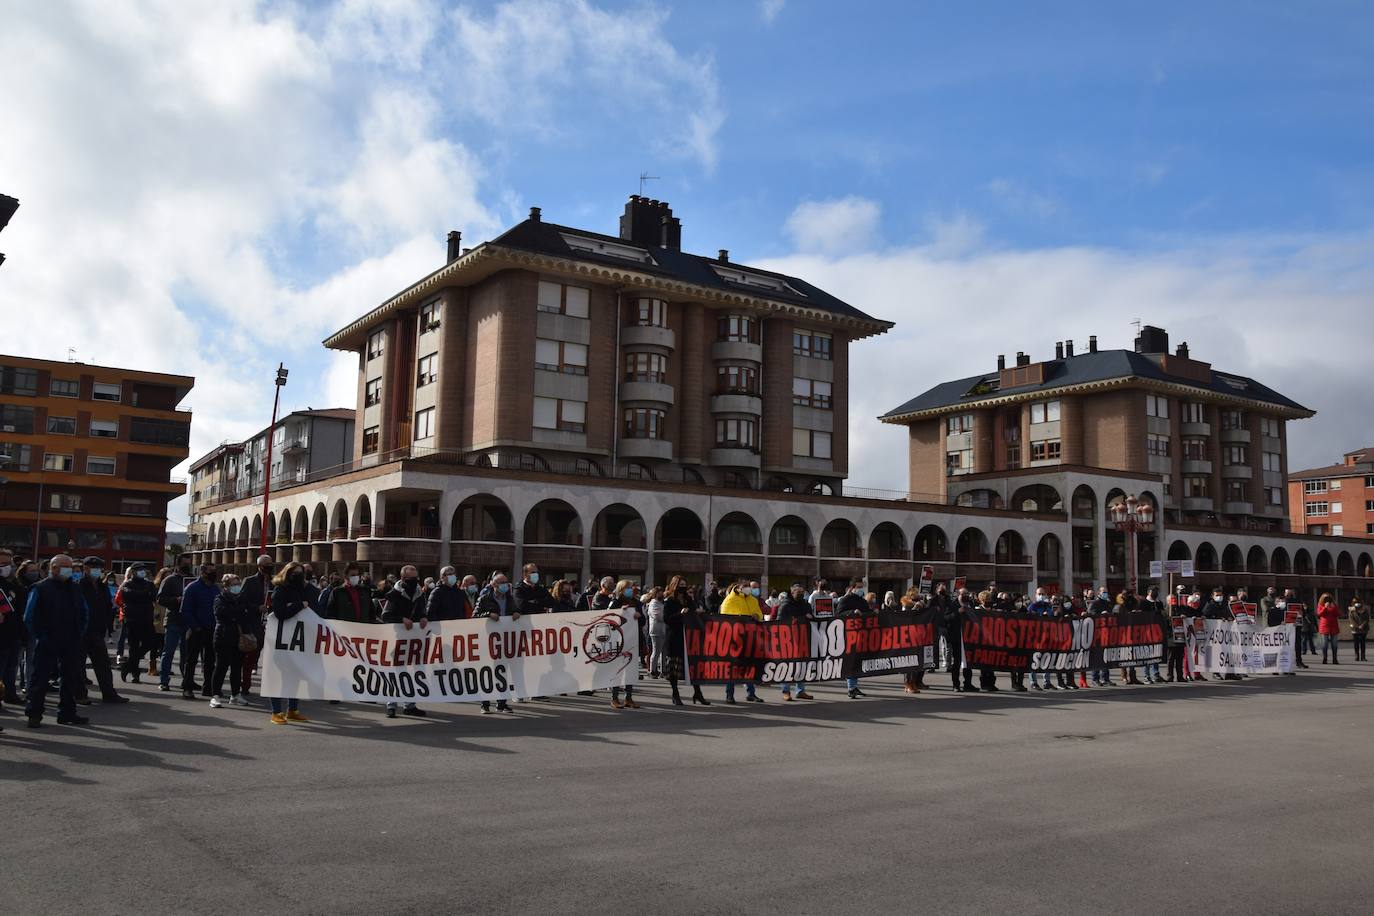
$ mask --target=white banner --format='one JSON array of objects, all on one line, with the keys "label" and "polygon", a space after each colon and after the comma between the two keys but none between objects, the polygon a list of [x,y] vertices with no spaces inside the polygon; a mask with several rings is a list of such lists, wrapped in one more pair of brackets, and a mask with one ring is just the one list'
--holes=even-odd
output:
[{"label": "white banner", "polygon": [[1293,626],[1260,627],[1249,617],[1233,621],[1196,618],[1188,631],[1188,652],[1196,672],[1204,674],[1257,674],[1292,673],[1295,669],[1295,638]]},{"label": "white banner", "polygon": [[639,626],[615,611],[525,615],[519,619],[491,618],[436,622],[422,629],[417,622],[409,631],[401,624],[365,624],[325,620],[309,609],[284,622],[270,615],[261,660],[261,692],[263,696],[348,701],[443,703],[549,696],[625,685],[638,677]]}]

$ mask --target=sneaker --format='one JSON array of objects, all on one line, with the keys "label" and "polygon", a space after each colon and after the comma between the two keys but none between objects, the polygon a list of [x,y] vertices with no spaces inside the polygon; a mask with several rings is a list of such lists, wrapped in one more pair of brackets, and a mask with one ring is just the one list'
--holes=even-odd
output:
[{"label": "sneaker", "polygon": [[227,702],[219,695],[212,697],[209,701],[209,706],[212,708],[222,708]]},{"label": "sneaker", "polygon": [[481,714],[485,715],[489,715],[493,713],[493,711],[489,705],[481,708]]},{"label": "sneaker", "polygon": [[287,718],[285,714],[281,713],[274,713],[271,714],[270,720],[271,724],[275,724],[279,725],[287,723]]},{"label": "sneaker", "polygon": [[1043,688],[1045,690],[1056,690],[1060,689],[1056,684],[1046,683]]},{"label": "sneaker", "polygon": [[294,722],[309,722],[310,720],[304,715],[297,710],[289,710],[284,717],[289,721]]},{"label": "sneaker", "polygon": [[1048,688],[1042,688],[1041,684],[1036,683],[1032,683],[1031,689],[1038,691]]},{"label": "sneaker", "polygon": [[57,719],[58,724],[67,725],[81,726],[89,724],[89,718],[74,714],[70,716],[59,716]]},{"label": "sneaker", "polygon": [[251,704],[247,697],[241,694],[236,694],[230,700],[231,704],[239,706],[250,706]]},{"label": "sneaker", "polygon": [[397,714],[397,710],[393,707],[387,707],[385,714],[388,719],[392,719],[396,718]]},{"label": "sneaker", "polygon": [[407,706],[401,711],[404,715],[416,717],[426,717],[426,712],[414,706]]},{"label": "sneaker", "polygon": [[849,689],[848,692],[848,698],[853,699],[857,699],[861,695],[857,689]]}]

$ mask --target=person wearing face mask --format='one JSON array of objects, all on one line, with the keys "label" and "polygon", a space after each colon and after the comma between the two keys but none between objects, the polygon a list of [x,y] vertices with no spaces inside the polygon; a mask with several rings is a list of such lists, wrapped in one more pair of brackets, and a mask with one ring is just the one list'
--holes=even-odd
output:
[{"label": "person wearing face mask", "polygon": [[[491,575],[489,588],[480,594],[474,614],[475,617],[486,618],[491,621],[506,617],[518,620],[519,612],[515,608],[510,592],[510,582],[504,573],[496,572]],[[498,699],[496,707],[497,711],[510,713],[514,711],[505,699]],[[490,701],[481,701],[482,714],[490,714],[492,710]]]},{"label": "person wearing face mask", "polygon": [[[274,562],[270,556],[263,554],[258,557],[255,564],[255,573],[243,579],[241,595],[245,608],[257,614],[255,633],[259,647],[265,643],[265,622],[270,609],[270,599],[273,589]],[[242,696],[250,696],[254,673],[262,649],[241,653],[242,665]]]},{"label": "person wearing face mask", "polygon": [[327,617],[327,613],[332,594],[342,583],[342,578],[337,571],[329,574],[317,598],[313,607],[320,616]]},{"label": "person wearing face mask", "polygon": [[[762,612],[757,598],[753,596],[751,585],[748,581],[742,580],[730,586],[722,603],[720,611],[721,615],[750,617],[758,621],[762,621]],[[757,695],[755,684],[751,681],[745,683],[747,702],[764,702]],[[725,684],[725,703],[735,706],[735,681]]]},{"label": "person wearing face mask", "polygon": [[554,604],[552,610],[556,613],[564,613],[576,610],[577,597],[575,593],[575,582],[565,580],[557,582],[553,591]]},{"label": "person wearing face mask", "polygon": [[[1095,618],[1100,618],[1112,613],[1115,609],[1115,605],[1106,586],[1102,586],[1092,600],[1088,607],[1088,614]],[[1092,680],[1093,686],[1116,686],[1115,682],[1111,680],[1109,667],[1092,670]]]},{"label": "person wearing face mask", "polygon": [[21,596],[23,587],[16,575],[13,555],[9,549],[0,547],[0,683],[3,687],[4,700],[17,704],[19,697],[17,682],[19,660],[22,655],[25,638],[22,620],[23,602]]},{"label": "person wearing face mask", "polygon": [[[197,690],[207,699],[213,695],[210,680],[215,669],[213,639],[215,628],[215,601],[220,592],[214,565],[208,562],[202,565],[199,578],[185,587],[181,605],[182,618],[186,631],[187,648],[181,689],[184,699],[195,699]],[[204,685],[197,686],[195,679],[196,667],[203,662]]]},{"label": "person wearing face mask", "polygon": [[87,627],[82,644],[82,682],[77,703],[89,703],[89,693],[84,676],[87,659],[100,689],[102,702],[113,704],[128,702],[127,698],[120,696],[115,690],[106,640],[113,628],[114,605],[104,581],[104,563],[99,557],[89,556],[83,563],[83,574],[79,585],[88,610]]},{"label": "person wearing face mask", "polygon": [[[775,619],[785,623],[804,624],[813,617],[812,606],[806,599],[803,586],[799,583],[794,583],[786,601],[776,610]],[[795,698],[805,700],[814,698],[805,689],[805,681],[782,683],[781,690],[784,701],[794,701],[793,687],[795,687]]]},{"label": "person wearing face mask", "polygon": [[121,679],[127,681],[131,676],[134,683],[140,683],[143,655],[152,650],[154,642],[154,614],[156,591],[152,583],[148,581],[146,568],[138,564],[131,569],[131,576],[121,585],[118,595],[124,614],[124,630],[128,635],[127,649],[121,669]]},{"label": "person wearing face mask", "polygon": [[[1033,617],[1049,617],[1056,616],[1054,606],[1048,598],[1048,594],[1044,588],[1036,588],[1034,599],[1024,610]],[[1043,672],[1043,686],[1040,682],[1041,671],[1032,670],[1030,674],[1031,690],[1057,690],[1058,688],[1052,680],[1052,674],[1048,671]]]},{"label": "person wearing face mask", "polygon": [[[669,582],[663,598],[666,638],[665,657],[662,674],[669,681],[673,704],[679,706],[684,705],[679,694],[678,682],[685,677],[684,638],[684,628],[695,622],[697,613],[695,602],[685,582],[678,576],[674,576]],[[703,695],[699,684],[693,684],[693,704],[710,705]]]},{"label": "person wearing face mask", "polygon": [[73,580],[73,559],[60,553],[49,562],[49,577],[35,585],[29,592],[25,612],[25,625],[33,644],[33,661],[30,669],[25,710],[29,727],[41,726],[50,677],[60,675],[58,724],[85,725],[90,720],[77,714],[76,702],[82,683],[81,652],[89,614],[80,587]]},{"label": "person wearing face mask", "polygon": [[522,569],[523,577],[521,582],[514,587],[513,594],[518,611],[522,614],[535,614],[551,611],[553,604],[553,599],[545,587],[540,584],[540,574],[536,564],[526,563]]},{"label": "person wearing face mask", "polygon": [[[962,644],[962,632],[966,617],[974,604],[966,589],[960,589],[954,598],[944,600],[943,631],[949,653],[949,665],[948,670],[951,675],[953,689],[957,692],[978,692],[979,688],[972,681],[972,669],[964,663]],[[940,604],[944,590],[943,585],[936,590],[935,603]]]},{"label": "person wearing face mask", "polygon": [[[270,614],[279,621],[289,620],[310,606],[309,597],[301,564],[292,561],[284,567],[279,575],[272,580],[273,588],[269,600]],[[271,697],[270,701],[272,712],[270,720],[271,724],[286,724],[290,722],[309,722],[308,718],[299,712],[299,700],[294,697]]]},{"label": "person wearing face mask", "polygon": [[[222,708],[226,703],[248,707],[251,703],[241,692],[242,670],[240,642],[244,636],[255,638],[257,618],[256,611],[246,606],[242,598],[242,583],[237,575],[226,574],[222,577],[220,591],[214,602],[215,627],[213,636],[215,665],[213,676],[210,680],[211,699],[208,704],[213,708]],[[223,690],[226,677],[230,682],[231,696],[226,700]]]},{"label": "person wearing face mask", "polygon": [[431,621],[456,620],[464,619],[468,616],[468,605],[465,591],[460,585],[460,579],[453,566],[445,566],[440,572],[437,583],[425,598],[423,617]]},{"label": "person wearing face mask", "polygon": [[[402,624],[409,631],[418,620],[422,629],[428,625],[417,567],[406,565],[400,571],[401,575],[388,595],[381,619],[383,624]],[[405,716],[423,717],[427,714],[413,702],[406,702],[402,710]],[[396,718],[398,702],[391,701],[386,704],[386,714],[388,718]]]},{"label": "person wearing face mask", "polygon": [[[857,578],[850,581],[848,591],[834,603],[834,608],[836,617],[851,616],[872,612],[865,594],[863,581]],[[855,699],[867,696],[859,687],[858,678],[846,678],[846,685],[849,698]]]},{"label": "person wearing face mask", "polygon": [[181,664],[184,671],[186,654],[185,633],[181,605],[185,586],[192,580],[190,559],[185,557],[179,557],[175,573],[160,578],[156,603],[165,610],[164,642],[161,660],[159,691],[170,692],[170,685],[172,661],[177,652],[181,651]]},{"label": "person wearing face mask", "polygon": [[[331,593],[329,605],[324,616],[328,619],[369,624],[374,623],[371,599],[367,589],[362,584],[359,567],[355,564],[350,564],[346,567],[342,583]],[[246,582],[243,595],[249,595]],[[246,602],[253,600],[245,597]]]},{"label": "person wearing face mask", "polygon": [[[1158,596],[1158,589],[1154,587],[1149,587],[1144,598],[1137,599],[1137,610],[1163,613],[1165,609]],[[1157,684],[1165,682],[1160,673],[1160,662],[1150,662],[1143,665],[1145,684]]]},{"label": "person wearing face mask", "polygon": [[[643,615],[634,584],[626,580],[616,582],[609,609],[620,609],[625,619],[638,627]],[[616,709],[626,708],[633,709],[641,708],[633,699],[634,686],[632,682],[627,684],[624,690],[625,698],[623,704],[620,698],[621,688],[615,685],[611,689],[611,706]]]}]

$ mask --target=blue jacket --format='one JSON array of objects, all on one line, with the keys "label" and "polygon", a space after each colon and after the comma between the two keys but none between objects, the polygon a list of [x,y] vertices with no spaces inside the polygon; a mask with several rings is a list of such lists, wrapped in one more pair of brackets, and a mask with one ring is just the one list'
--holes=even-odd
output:
[{"label": "blue jacket", "polygon": [[214,608],[215,600],[220,594],[219,586],[205,583],[203,579],[199,579],[187,584],[183,593],[180,609],[185,627],[189,630],[213,630],[216,622]]},{"label": "blue jacket", "polygon": [[1027,611],[1034,615],[1047,616],[1051,616],[1053,612],[1053,604],[1048,600],[1037,600],[1031,602],[1027,607]]},{"label": "blue jacket", "polygon": [[36,584],[29,592],[24,618],[28,633],[36,640],[73,645],[79,643],[86,631],[89,618],[89,611],[79,585],[73,580],[63,581],[49,577]]}]

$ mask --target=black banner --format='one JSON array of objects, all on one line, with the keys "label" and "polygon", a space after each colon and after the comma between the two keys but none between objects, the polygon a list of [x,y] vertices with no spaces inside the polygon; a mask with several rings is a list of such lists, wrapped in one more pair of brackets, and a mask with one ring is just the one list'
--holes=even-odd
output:
[{"label": "black banner", "polygon": [[811,682],[896,673],[935,666],[938,637],[935,612],[880,612],[802,622],[758,621],[748,617],[715,615],[704,617],[700,627],[691,626],[684,630],[688,681],[698,684],[741,682],[779,684],[800,681]]},{"label": "black banner", "polygon": [[1060,618],[1005,611],[973,610],[966,614],[962,630],[964,666],[1015,672],[1044,671],[1074,671],[1137,666],[1163,662],[1168,622],[1161,613],[1150,611],[1132,611],[1092,617]]}]

